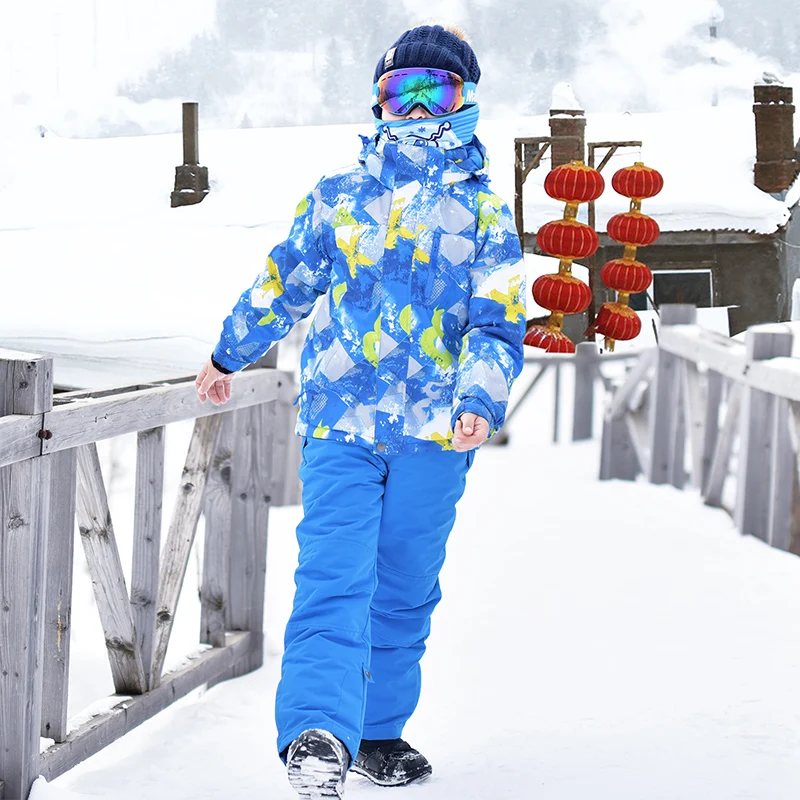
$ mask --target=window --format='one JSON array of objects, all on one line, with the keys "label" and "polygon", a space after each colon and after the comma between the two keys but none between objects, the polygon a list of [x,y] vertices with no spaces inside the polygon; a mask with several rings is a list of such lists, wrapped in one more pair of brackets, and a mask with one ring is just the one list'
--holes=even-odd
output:
[{"label": "window", "polygon": [[[713,279],[711,267],[699,269],[653,269],[653,283],[649,291],[656,305],[671,304],[691,304],[701,308],[713,307]],[[652,307],[645,292],[631,295],[630,302],[631,307],[636,310],[646,310]]]}]

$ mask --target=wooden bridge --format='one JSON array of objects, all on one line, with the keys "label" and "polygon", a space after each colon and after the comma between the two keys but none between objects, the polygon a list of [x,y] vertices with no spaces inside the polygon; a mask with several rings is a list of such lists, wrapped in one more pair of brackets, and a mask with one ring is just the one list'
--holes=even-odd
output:
[{"label": "wooden bridge", "polygon": [[[198,402],[193,378],[107,391],[54,393],[51,359],[0,350],[0,716],[0,800],[26,798],[38,774],[54,779],[197,687],[247,673],[261,666],[267,532],[270,505],[298,502],[297,459],[293,427],[295,389],[292,374],[276,369],[274,359],[238,376],[234,396],[221,408]],[[67,710],[74,533],[76,519],[95,591],[118,701],[110,711],[68,731]],[[133,432],[138,434],[132,578],[130,592],[126,585],[96,446],[97,441]],[[200,643],[205,646],[184,667],[165,675],[163,668],[184,576],[201,512],[206,517]],[[166,540],[161,544],[165,425],[196,419]],[[55,743],[40,754],[40,735]]]}]

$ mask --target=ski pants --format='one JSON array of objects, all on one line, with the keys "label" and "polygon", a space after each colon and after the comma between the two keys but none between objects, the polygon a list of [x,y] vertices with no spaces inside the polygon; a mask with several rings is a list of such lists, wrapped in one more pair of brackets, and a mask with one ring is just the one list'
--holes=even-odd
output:
[{"label": "ski pants", "polygon": [[302,469],[304,518],[296,530],[300,548],[293,610],[286,629],[282,673],[276,696],[278,750],[281,754],[302,731],[318,727],[339,737],[354,758],[361,739],[397,739],[418,703],[420,691],[420,661],[430,629],[430,616],[441,596],[438,577],[445,558],[445,547],[475,452],[440,451],[386,456],[359,445],[308,438],[303,441]]}]

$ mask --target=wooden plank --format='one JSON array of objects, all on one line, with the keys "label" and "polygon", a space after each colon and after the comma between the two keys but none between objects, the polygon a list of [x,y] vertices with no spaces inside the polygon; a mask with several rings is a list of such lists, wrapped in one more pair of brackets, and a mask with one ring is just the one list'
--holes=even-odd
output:
[{"label": "wooden plank", "polygon": [[263,621],[266,569],[266,558],[270,497],[264,490],[271,482],[269,454],[274,427],[275,403],[234,413],[234,446],[231,477],[232,485],[232,531],[230,573],[230,624],[232,630],[246,630],[252,633],[250,657],[244,660],[229,674],[232,678],[260,667],[263,662]]},{"label": "wooden plank", "polygon": [[729,396],[724,423],[720,429],[706,484],[704,488],[704,501],[707,506],[720,507],[722,503],[722,494],[724,483],[729,471],[729,463],[734,441],[738,432],[741,409],[745,388],[742,384],[737,383],[732,386]]},{"label": "wooden plank", "polygon": [[277,370],[258,369],[245,371],[234,376],[232,398],[223,406],[215,406],[209,401],[202,403],[198,400],[193,382],[166,386],[97,399],[86,399],[59,406],[45,416],[44,425],[52,436],[43,443],[43,452],[47,453],[95,442],[118,435],[166,425],[170,423],[212,415],[269,402],[277,397],[279,380],[287,380],[287,373]]},{"label": "wooden plank", "polygon": [[80,534],[90,573],[103,629],[116,692],[120,694],[140,694],[146,691],[146,681],[141,655],[135,633],[131,607],[110,513],[96,446],[90,443],[77,449],[78,488],[77,497],[77,515]]},{"label": "wooden plank", "polygon": [[43,694],[41,736],[58,742],[64,741],[67,733],[67,719],[72,597],[75,530],[76,486],[77,467],[75,450],[69,450],[42,457],[52,462],[50,468],[50,483],[47,525],[48,529],[46,595],[43,661]]},{"label": "wooden plank", "polygon": [[745,373],[745,347],[742,342],[696,326],[682,326],[678,328],[662,327],[659,333],[659,349],[693,362],[705,364],[708,368],[734,380],[741,381]]},{"label": "wooden plank", "polygon": [[559,440],[561,401],[561,365],[557,363],[554,367],[555,374],[554,385],[553,418],[553,442],[557,444]]},{"label": "wooden plank", "polygon": [[206,650],[195,657],[184,667],[166,675],[159,687],[141,696],[123,699],[109,711],[92,719],[70,733],[66,741],[51,747],[43,753],[37,766],[43,777],[51,781],[98,752],[196,688],[211,681],[220,674],[227,671],[248,655],[250,647],[250,635],[246,633],[234,633],[228,635],[225,647]]},{"label": "wooden plank", "polygon": [[147,688],[153,688],[152,675],[160,560],[164,475],[165,431],[163,426],[139,432],[137,438],[137,462],[134,519],[134,542],[131,587],[131,604],[135,631],[142,658]]},{"label": "wooden plank", "polygon": [[596,345],[592,342],[582,342],[577,345],[574,362],[575,368],[575,374],[572,441],[581,441],[591,439],[593,434],[594,402],[594,392],[596,365],[599,358]]},{"label": "wooden plank", "polygon": [[606,480],[618,479],[631,481],[635,480],[640,471],[640,461],[629,431],[626,418],[613,416],[608,412],[604,419],[601,448],[601,462],[599,480]]},{"label": "wooden plank", "polygon": [[700,487],[703,494],[707,485],[714,453],[716,448],[720,425],[719,419],[723,388],[723,376],[717,372],[708,369],[706,384],[706,398],[703,434],[703,450],[702,454]]},{"label": "wooden plank", "polygon": [[633,366],[626,375],[622,384],[616,391],[611,402],[610,411],[612,417],[617,418],[623,416],[628,409],[628,402],[638,389],[641,383],[649,380],[649,375],[656,361],[657,348],[650,348],[642,353]]},{"label": "wooden plank", "polygon": [[689,435],[692,469],[692,484],[696,489],[701,490],[703,483],[703,468],[706,418],[705,411],[706,404],[704,386],[697,365],[692,362],[683,359],[682,363],[683,373],[682,378],[684,417],[686,422]]},{"label": "wooden plank", "polygon": [[649,469],[649,454],[645,443],[647,435],[647,425],[643,421],[642,415],[631,413],[623,417],[629,436],[635,454],[638,462],[640,471],[646,475]]},{"label": "wooden plank", "polygon": [[201,642],[216,647],[223,646],[228,625],[228,608],[231,520],[231,463],[233,444],[233,414],[223,414],[213,461],[209,472],[204,498],[203,511],[205,519],[205,540],[202,583],[200,588],[201,610]]},{"label": "wooden plank", "polygon": [[293,428],[293,422],[295,417],[290,394],[281,387],[276,404],[274,419],[274,426],[271,463],[272,489],[270,493],[272,505],[277,506],[285,505],[286,493],[290,485],[287,475],[289,442],[294,435]]},{"label": "wooden plank", "polygon": [[692,325],[696,319],[696,307],[687,305],[664,305],[661,310],[661,323],[656,371],[653,384],[653,400],[650,419],[650,469],[648,478],[651,483],[662,484],[669,482],[679,483],[682,467],[677,466],[683,454],[683,446],[676,441],[679,435],[680,413],[675,413],[676,406],[680,406],[680,364],[678,358],[661,346],[663,335],[674,325]]},{"label": "wooden plank", "polygon": [[676,488],[683,489],[687,480],[685,465],[685,452],[687,424],[686,419],[686,409],[683,400],[684,394],[683,379],[684,373],[683,366],[684,360],[679,358],[676,373],[677,385],[674,389],[676,401],[672,409],[672,429],[674,433],[671,443],[668,465],[669,475],[669,483]]},{"label": "wooden plank", "polygon": [[[734,522],[741,533],[754,535],[767,541],[769,527],[770,473],[773,455],[773,424],[772,415],[773,397],[765,392],[746,386],[742,408],[740,448],[736,506],[734,513]],[[788,327],[771,325],[767,326],[752,326],[746,333],[746,358],[749,366],[758,361],[791,354],[794,335]]]},{"label": "wooden plank", "polygon": [[[153,684],[158,687],[164,663],[180,594],[201,510],[208,474],[215,449],[222,418],[221,414],[197,419],[189,446],[182,476],[182,481],[169,529],[163,555],[159,585],[155,647],[153,661]],[[269,374],[269,370],[257,370],[262,374]]]},{"label": "wooden plank", "polygon": [[9,416],[0,416],[0,467],[5,466],[40,455],[42,447],[42,440],[38,437],[42,427],[42,416],[7,415]]},{"label": "wooden plank", "polygon": [[768,361],[751,363],[744,381],[752,388],[793,401],[800,401],[800,359],[793,357],[774,357]]},{"label": "wooden plank", "polygon": [[787,551],[790,545],[792,522],[792,498],[795,479],[795,467],[796,457],[791,442],[788,401],[777,397],[773,401],[772,457],[770,481],[770,491],[768,514],[767,541],[771,546]]},{"label": "wooden plank", "polygon": [[[46,588],[47,528],[51,462],[39,457],[0,468],[0,643],[0,777],[4,784],[4,795],[9,798],[26,798],[38,773],[38,756],[42,709],[42,665]],[[0,363],[0,417],[14,413],[40,416],[52,407],[52,363],[50,359],[26,360],[21,365],[5,358]]]}]

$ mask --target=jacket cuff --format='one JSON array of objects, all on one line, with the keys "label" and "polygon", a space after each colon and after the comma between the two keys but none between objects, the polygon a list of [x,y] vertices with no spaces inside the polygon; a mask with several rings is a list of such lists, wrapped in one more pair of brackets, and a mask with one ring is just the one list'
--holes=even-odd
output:
[{"label": "jacket cuff", "polygon": [[227,367],[220,363],[218,359],[218,355],[216,352],[211,355],[211,362],[215,369],[224,374],[231,374],[239,370],[236,369],[231,369]]},{"label": "jacket cuff", "polygon": [[466,397],[459,402],[454,409],[451,421],[451,429],[455,430],[456,423],[460,416],[465,413],[473,413],[486,419],[489,424],[490,436],[496,427],[494,417],[491,411],[483,401],[475,397]]}]

